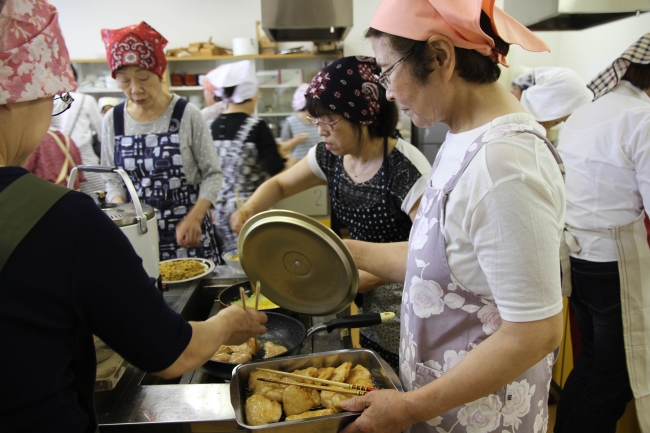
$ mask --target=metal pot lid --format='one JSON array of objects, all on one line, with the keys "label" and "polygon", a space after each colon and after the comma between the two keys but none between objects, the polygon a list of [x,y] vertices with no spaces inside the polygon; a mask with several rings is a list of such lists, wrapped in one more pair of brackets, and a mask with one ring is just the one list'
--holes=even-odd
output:
[{"label": "metal pot lid", "polygon": [[[124,204],[120,204],[116,207],[112,207],[101,209],[120,227],[128,226],[137,223],[137,214],[134,205],[131,203],[126,203]],[[142,203],[142,209],[148,221],[149,220],[155,217],[155,210],[152,206]]]},{"label": "metal pot lid", "polygon": [[337,235],[324,225],[309,217],[295,212],[284,210],[270,210],[256,215],[245,223],[240,233],[238,243],[241,265],[252,282],[260,281],[262,293],[277,305],[296,312],[317,316],[336,314],[349,306],[356,296],[358,287],[358,271],[349,250]]}]

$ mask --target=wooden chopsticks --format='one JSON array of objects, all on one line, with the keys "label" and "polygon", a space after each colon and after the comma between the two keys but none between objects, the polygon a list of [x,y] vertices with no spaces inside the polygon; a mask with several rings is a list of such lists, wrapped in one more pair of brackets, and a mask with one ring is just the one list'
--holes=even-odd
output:
[{"label": "wooden chopsticks", "polygon": [[290,373],[276,370],[261,368],[258,367],[257,370],[262,371],[268,372],[284,376],[298,379],[311,381],[315,382],[339,387],[348,389],[352,389],[364,391],[372,391],[376,388],[362,386],[360,385],[349,384],[323,379],[300,375],[294,373]]},{"label": "wooden chopsticks", "polygon": [[[261,286],[259,280],[256,284],[255,291],[255,311],[258,311],[259,297]],[[245,290],[244,288],[240,286],[240,295],[242,303],[243,309],[246,310],[246,297]],[[256,334],[254,337],[255,347],[257,348],[258,343]]]},{"label": "wooden chopsticks", "polygon": [[[326,391],[330,391],[343,394],[348,394],[360,396],[366,395],[367,391],[339,388],[306,384],[302,383],[298,383],[264,378],[257,378],[258,382],[259,381],[267,382],[288,385],[295,385],[300,387],[319,390]],[[303,379],[309,380],[310,378],[303,376],[299,376]]]}]

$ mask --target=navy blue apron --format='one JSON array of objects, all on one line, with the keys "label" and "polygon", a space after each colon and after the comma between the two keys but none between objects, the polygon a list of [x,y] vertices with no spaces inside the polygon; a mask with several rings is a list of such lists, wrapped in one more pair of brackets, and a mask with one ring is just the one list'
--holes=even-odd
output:
[{"label": "navy blue apron", "polygon": [[167,133],[124,136],[124,118],[125,102],[114,107],[114,119],[115,141],[114,162],[117,167],[125,169],[134,185],[141,202],[148,204],[156,209],[158,219],[160,260],[189,257],[197,257],[209,259],[217,263],[221,262],[218,251],[214,229],[207,214],[202,223],[202,235],[198,246],[194,248],[183,248],[176,242],[176,227],[195,204],[199,196],[199,187],[188,183],[183,170],[179,134],[180,124],[187,101],[181,98],[176,102]]}]

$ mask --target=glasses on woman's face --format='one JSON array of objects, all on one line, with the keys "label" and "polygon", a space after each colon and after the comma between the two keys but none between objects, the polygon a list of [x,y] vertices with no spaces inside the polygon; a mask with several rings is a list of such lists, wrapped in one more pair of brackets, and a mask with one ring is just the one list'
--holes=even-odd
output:
[{"label": "glasses on woman's face", "polygon": [[390,90],[390,86],[389,77],[395,70],[406,58],[410,56],[412,52],[410,51],[401,58],[385,71],[379,75],[374,75],[374,77],[379,83],[383,87],[387,90]]},{"label": "glasses on woman's face", "polygon": [[330,132],[333,131],[335,125],[340,122],[344,118],[340,118],[334,121],[330,122],[320,121],[311,117],[307,116],[307,118],[314,126],[319,127],[326,131]]},{"label": "glasses on woman's face", "polygon": [[52,116],[57,116],[69,109],[71,105],[74,100],[68,92],[64,94],[55,96],[53,101],[54,105],[53,107]]}]

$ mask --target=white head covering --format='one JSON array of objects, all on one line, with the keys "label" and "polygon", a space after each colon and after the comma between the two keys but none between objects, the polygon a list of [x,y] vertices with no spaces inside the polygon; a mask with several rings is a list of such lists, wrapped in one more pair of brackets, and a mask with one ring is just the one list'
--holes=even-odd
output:
[{"label": "white head covering", "polygon": [[106,106],[115,106],[120,104],[121,103],[120,99],[119,99],[115,97],[102,97],[98,99],[98,103],[100,110],[104,108]]},{"label": "white head covering", "polygon": [[[257,92],[260,85],[254,70],[253,63],[248,60],[241,61],[222,65],[208,73],[205,79],[209,81],[211,85],[217,89],[216,95],[226,101],[240,103],[252,98]],[[236,86],[235,90],[230,98],[225,97],[224,92],[224,88]]]},{"label": "white head covering", "polygon": [[305,94],[309,87],[309,84],[305,83],[301,83],[294,93],[292,100],[292,107],[294,111],[300,111],[304,109],[306,105],[306,101]]},{"label": "white head covering", "polygon": [[560,119],[571,114],[579,107],[591,101],[592,97],[591,93],[579,75],[571,69],[557,67],[542,67],[533,69],[533,83],[522,93],[521,102],[525,109],[534,117],[536,121],[543,122]]}]

